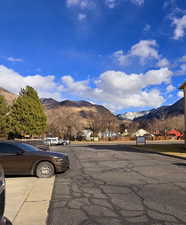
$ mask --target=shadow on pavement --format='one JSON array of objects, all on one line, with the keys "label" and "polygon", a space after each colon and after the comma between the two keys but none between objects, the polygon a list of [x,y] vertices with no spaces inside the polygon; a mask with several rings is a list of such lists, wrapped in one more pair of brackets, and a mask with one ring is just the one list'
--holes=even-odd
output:
[{"label": "shadow on pavement", "polygon": [[186,163],[173,163],[174,165],[182,167],[186,167]]},{"label": "shadow on pavement", "polygon": [[153,152],[149,150],[137,149],[134,148],[136,147],[132,148],[134,147],[130,147],[126,145],[88,145],[85,147],[91,148],[97,150],[108,150],[117,151],[130,152],[141,153],[145,153],[156,154],[156,152]]},{"label": "shadow on pavement", "polygon": [[37,176],[27,175],[5,175],[5,178],[26,178],[31,177],[35,177]]},{"label": "shadow on pavement", "polygon": [[85,147],[91,148],[97,150],[107,150],[118,151],[127,152],[140,153],[147,154],[160,155],[165,157],[174,158],[185,160],[186,160],[186,158],[184,157],[177,156],[168,154],[165,153],[167,152],[160,152],[152,150],[145,149],[141,148],[140,149],[135,148],[135,146],[132,147],[127,145],[88,145]]}]

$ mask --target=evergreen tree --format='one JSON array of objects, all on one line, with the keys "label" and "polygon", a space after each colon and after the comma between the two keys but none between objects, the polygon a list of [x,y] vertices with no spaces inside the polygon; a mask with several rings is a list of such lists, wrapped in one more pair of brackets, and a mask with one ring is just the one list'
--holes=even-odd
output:
[{"label": "evergreen tree", "polygon": [[6,124],[6,118],[8,111],[8,106],[3,96],[0,96],[0,135],[3,135],[1,136],[5,135],[5,132],[6,128],[5,130]]},{"label": "evergreen tree", "polygon": [[47,123],[47,119],[42,105],[40,101],[37,93],[32,87],[28,86],[26,88],[21,90],[19,96],[15,101],[11,109],[10,115],[9,116],[10,132],[14,134],[16,136],[23,136],[27,135],[31,136],[36,135],[41,135],[46,129]]}]

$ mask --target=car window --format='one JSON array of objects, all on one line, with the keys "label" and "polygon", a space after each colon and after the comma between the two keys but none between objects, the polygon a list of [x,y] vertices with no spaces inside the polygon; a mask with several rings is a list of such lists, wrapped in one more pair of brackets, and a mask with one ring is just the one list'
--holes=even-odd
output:
[{"label": "car window", "polygon": [[31,145],[22,143],[16,143],[16,147],[17,146],[21,149],[25,151],[33,151],[31,152],[36,151],[40,150],[35,147]]},{"label": "car window", "polygon": [[0,153],[5,154],[13,154],[19,151],[20,149],[17,147],[11,144],[5,143],[0,143]]}]

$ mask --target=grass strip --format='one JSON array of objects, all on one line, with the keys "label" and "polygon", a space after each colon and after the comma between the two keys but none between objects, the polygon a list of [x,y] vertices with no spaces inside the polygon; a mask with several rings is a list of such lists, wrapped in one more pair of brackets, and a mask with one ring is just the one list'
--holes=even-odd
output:
[{"label": "grass strip", "polygon": [[184,144],[149,144],[145,145],[140,145],[134,146],[134,147],[139,149],[152,151],[157,152],[168,155],[176,156],[186,158],[186,149]]}]

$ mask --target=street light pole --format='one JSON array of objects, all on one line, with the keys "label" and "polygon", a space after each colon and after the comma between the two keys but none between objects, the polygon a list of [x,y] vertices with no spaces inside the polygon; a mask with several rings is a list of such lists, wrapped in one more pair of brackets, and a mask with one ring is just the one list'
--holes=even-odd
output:
[{"label": "street light pole", "polygon": [[185,149],[186,147],[186,81],[178,88],[181,89],[182,89],[184,93],[184,111],[185,125],[184,135],[185,143]]}]

